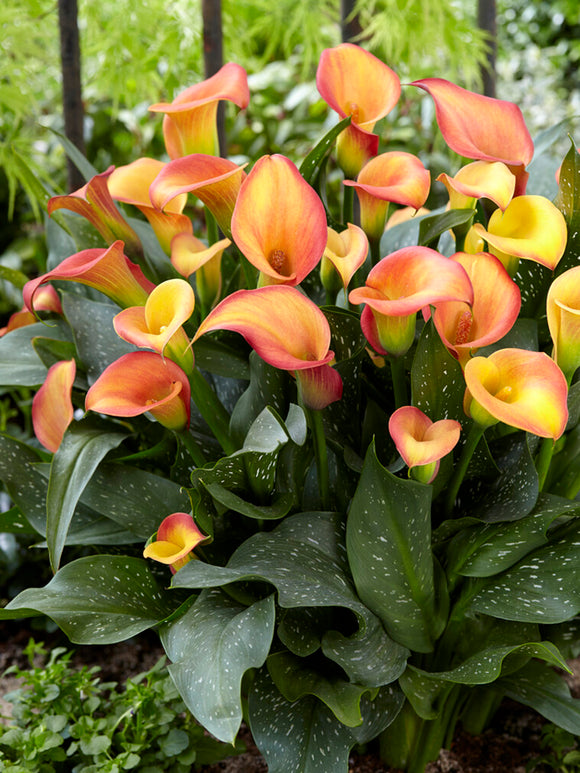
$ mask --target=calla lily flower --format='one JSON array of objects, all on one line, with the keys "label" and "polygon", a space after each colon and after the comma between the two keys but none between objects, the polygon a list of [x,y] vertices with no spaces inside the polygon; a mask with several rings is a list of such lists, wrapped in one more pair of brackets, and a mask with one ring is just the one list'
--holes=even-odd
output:
[{"label": "calla lily flower", "polygon": [[108,249],[100,248],[83,250],[63,260],[55,269],[28,282],[23,289],[23,297],[26,308],[33,312],[35,308],[35,296],[40,286],[53,280],[72,281],[92,287],[98,290],[122,307],[144,304],[150,292],[154,289],[155,285],[146,278],[138,265],[131,262],[123,253],[123,243],[119,241],[114,243]]},{"label": "calla lily flower", "polygon": [[167,356],[179,365],[184,371],[189,372],[193,369],[194,363],[193,353],[189,345],[189,339],[182,326],[192,315],[195,304],[195,297],[192,287],[186,280],[177,278],[168,280],[158,285],[149,295],[144,305],[127,308],[114,317],[113,324],[118,335],[123,339],[137,346],[151,349]]},{"label": "calla lily flower", "polygon": [[580,363],[580,265],[564,272],[552,282],[547,297],[547,319],[550,332],[554,345],[553,358],[564,373],[569,384]]},{"label": "calla lily flower", "polygon": [[500,162],[476,161],[461,168],[455,176],[451,177],[443,172],[436,179],[444,184],[448,191],[450,208],[466,208],[475,207],[476,201],[481,198],[486,198],[494,202],[503,212],[514,196],[516,178],[507,166]]},{"label": "calla lily flower", "polygon": [[214,330],[225,329],[240,333],[262,359],[277,368],[294,372],[303,389],[303,396],[307,406],[319,409],[340,398],[342,394],[342,382],[338,373],[328,366],[335,354],[329,350],[331,334],[327,320],[322,311],[296,288],[281,285],[264,287],[252,290],[240,290],[226,297],[203,321],[195,334],[193,342],[206,333]]},{"label": "calla lily flower", "polygon": [[47,210],[50,216],[57,209],[66,209],[85,217],[96,229],[107,243],[111,244],[117,240],[123,241],[127,250],[132,253],[142,254],[142,245],[137,235],[131,226],[125,220],[114,202],[108,187],[108,179],[114,171],[112,166],[104,172],[96,175],[81,188],[71,194],[52,197],[47,204]]},{"label": "calla lily flower", "polygon": [[520,109],[513,103],[476,94],[439,78],[428,78],[415,81],[411,84],[427,91],[435,102],[437,124],[448,146],[458,154],[467,158],[488,161],[501,161],[509,167],[516,177],[516,197],[525,193],[528,175],[525,169],[533,157],[534,146]]},{"label": "calla lily flower", "polygon": [[282,155],[262,156],[256,163],[240,190],[231,222],[232,238],[246,258],[261,272],[261,283],[298,285],[319,262],[325,250],[327,239],[326,215],[322,202],[312,187],[305,182],[295,165]]},{"label": "calla lily flower", "polygon": [[489,220],[487,230],[480,224],[474,224],[473,229],[479,236],[487,241],[489,250],[500,259],[510,274],[514,276],[521,258],[532,260],[554,270],[563,254],[567,243],[567,228],[564,216],[546,197],[535,195],[527,195],[514,198],[503,213],[499,210],[494,211]]},{"label": "calla lily flower", "polygon": [[357,270],[364,264],[369,248],[368,240],[363,230],[354,224],[349,223],[346,230],[339,233],[330,228],[327,229],[328,236],[327,243],[322,260],[321,269],[324,278],[329,263],[332,273],[336,272],[340,278],[345,294],[349,283]]},{"label": "calla lily flower", "polygon": [[[44,311],[51,312],[62,315],[63,311],[59,296],[54,288],[49,284],[38,289],[35,298],[35,312]],[[12,314],[9,319],[6,327],[0,328],[0,337],[18,328],[27,326],[33,324],[38,321],[36,315],[23,306],[22,309]]]},{"label": "calla lily flower", "polygon": [[544,437],[558,439],[564,432],[568,418],[567,399],[567,384],[563,373],[553,360],[544,353],[517,349],[501,349],[486,357],[475,357],[466,364],[464,372],[467,387],[464,399],[464,409],[467,415],[484,427],[492,425],[500,421],[510,426]]},{"label": "calla lily flower", "polygon": [[433,317],[434,323],[444,344],[463,367],[473,354],[480,348],[500,340],[511,329],[517,318],[521,307],[521,294],[518,286],[511,278],[500,261],[488,253],[469,254],[465,253],[457,253],[450,258],[463,266],[472,284],[474,296],[472,305],[459,301],[445,301],[437,304]]},{"label": "calla lily flower", "polygon": [[189,427],[191,393],[188,378],[181,368],[170,359],[165,359],[156,352],[139,351],[126,354],[107,367],[87,392],[85,404],[86,410],[118,417],[132,417],[149,412],[159,423],[168,428],[179,432]]},{"label": "calla lily flower", "polygon": [[34,397],[32,403],[32,418],[34,431],[37,438],[44,447],[53,453],[57,451],[67,428],[73,419],[74,411],[71,398],[71,394],[76,374],[76,368],[75,359],[68,361],[60,361],[54,364],[49,368],[45,381]]},{"label": "calla lily flower", "polygon": [[116,168],[108,178],[108,187],[113,199],[135,206],[144,214],[152,227],[162,248],[166,253],[170,255],[172,238],[181,233],[192,233],[191,219],[182,214],[188,196],[184,194],[177,196],[169,202],[164,212],[160,211],[152,205],[149,195],[149,189],[152,183],[166,165],[162,162],[151,158],[141,158],[128,165]]},{"label": "calla lily flower", "polygon": [[171,256],[171,262],[178,272],[186,278],[195,273],[196,288],[203,309],[211,308],[219,299],[221,292],[222,284],[221,263],[224,250],[231,245],[231,240],[223,239],[208,247],[193,235],[182,234],[175,237],[172,243]]},{"label": "calla lily flower", "polygon": [[377,353],[400,356],[406,353],[414,340],[416,312],[429,305],[452,300],[473,304],[473,289],[466,271],[457,261],[453,261],[426,247],[408,247],[399,250],[384,258],[370,271],[364,287],[354,289],[348,294],[352,304],[366,304],[361,317],[361,325],[366,338]]},{"label": "calla lily flower", "polygon": [[459,422],[454,420],[441,420],[433,423],[418,407],[404,406],[394,412],[389,419],[389,432],[399,453],[409,468],[410,476],[424,483],[431,483],[438,473],[441,459],[453,450],[459,441],[461,426]]},{"label": "calla lily flower", "polygon": [[149,107],[149,111],[165,113],[163,124],[163,131],[167,152],[172,160],[195,153],[199,153],[219,155],[219,148],[216,119],[219,100],[229,100],[241,108],[247,107],[250,98],[246,72],[239,64],[227,63],[213,76],[184,90],[170,103],[158,103]]},{"label": "calla lily flower", "polygon": [[384,229],[390,202],[419,209],[425,202],[429,193],[430,183],[430,173],[416,156],[405,152],[394,151],[381,154],[367,163],[360,172],[356,181],[345,180],[343,184],[355,187],[360,202],[361,218],[361,226],[370,239],[380,239]]},{"label": "calla lily flower", "polygon": [[189,514],[178,512],[167,516],[162,522],[154,540],[147,545],[143,552],[143,556],[170,566],[171,572],[174,573],[191,560],[191,554],[195,547],[209,538],[201,532]]},{"label": "calla lily flower", "polygon": [[388,114],[399,100],[401,89],[399,78],[388,66],[358,45],[345,43],[323,51],[318,66],[316,80],[318,91],[330,107],[337,112],[341,119],[351,115],[351,125],[339,135],[337,142],[338,163],[348,177],[354,178],[367,160],[378,153],[378,137],[372,133],[376,122]]},{"label": "calla lily flower", "polygon": [[240,188],[247,175],[243,170],[246,165],[239,166],[226,159],[200,154],[195,154],[169,162],[161,171],[152,183],[150,189],[150,200],[157,209],[162,210],[177,196],[190,192],[197,196],[212,213],[222,230],[227,236],[231,236],[231,219]]}]

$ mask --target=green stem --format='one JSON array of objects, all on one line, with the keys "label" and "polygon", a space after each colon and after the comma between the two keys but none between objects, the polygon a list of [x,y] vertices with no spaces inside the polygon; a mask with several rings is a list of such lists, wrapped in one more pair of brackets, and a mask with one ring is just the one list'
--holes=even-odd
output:
[{"label": "green stem", "polygon": [[320,410],[311,409],[304,407],[311,430],[319,485],[319,489],[323,510],[330,510],[330,500],[329,477],[327,448],[322,419],[322,414]]},{"label": "green stem", "polygon": [[349,185],[344,185],[343,189],[342,223],[346,226],[349,223],[354,223],[354,187]]},{"label": "green stem", "polygon": [[191,434],[187,430],[180,432],[176,432],[177,437],[189,453],[197,468],[198,467],[203,467],[207,460]]},{"label": "green stem", "polygon": [[371,264],[373,267],[379,262],[381,258],[380,251],[380,239],[373,238],[369,238],[369,242],[371,257]]},{"label": "green stem", "polygon": [[407,405],[407,387],[406,385],[404,361],[402,357],[389,356],[389,358],[395,401],[395,406],[397,409],[403,406]]},{"label": "green stem", "polygon": [[536,466],[539,484],[540,493],[543,489],[554,451],[554,441],[550,438],[544,438],[541,444],[539,452],[536,458]]},{"label": "green stem", "polygon": [[217,222],[215,218],[209,209],[205,206],[206,226],[207,231],[208,247],[218,242],[219,240],[219,231],[218,227]]},{"label": "green stem", "polygon": [[446,507],[446,513],[449,518],[452,514],[455,502],[458,492],[474,452],[486,428],[474,422],[471,427],[463,448],[460,458],[455,470],[454,475],[450,482],[448,489]]},{"label": "green stem", "polygon": [[236,447],[229,434],[229,415],[223,405],[198,368],[195,368],[189,377],[193,400],[200,412],[224,451],[228,456],[235,451]]}]

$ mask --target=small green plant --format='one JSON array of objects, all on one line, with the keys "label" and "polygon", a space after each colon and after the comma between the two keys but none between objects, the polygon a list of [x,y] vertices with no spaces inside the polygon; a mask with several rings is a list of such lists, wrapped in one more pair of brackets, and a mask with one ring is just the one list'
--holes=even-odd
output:
[{"label": "small green plant", "polygon": [[[13,705],[11,725],[0,725],[0,768],[11,773],[58,773],[66,770],[75,773],[114,773],[137,769],[142,773],[184,773],[191,770],[192,763],[206,764],[236,753],[237,749],[208,737],[185,708],[161,659],[152,669],[126,681],[123,690],[117,690],[116,682],[101,682],[98,667],[74,669],[71,665],[72,652],[58,646],[49,653],[32,639],[25,650],[31,667],[24,669],[13,666],[5,672],[22,680],[21,687],[4,697]],[[43,665],[35,665],[40,657]]]},{"label": "small green plant", "polygon": [[580,771],[580,751],[578,747],[578,737],[558,726],[548,722],[543,728],[540,744],[545,753],[541,756],[530,761],[527,767],[528,772],[534,770],[541,764],[546,765],[555,771],[563,773],[571,773],[575,771]]}]

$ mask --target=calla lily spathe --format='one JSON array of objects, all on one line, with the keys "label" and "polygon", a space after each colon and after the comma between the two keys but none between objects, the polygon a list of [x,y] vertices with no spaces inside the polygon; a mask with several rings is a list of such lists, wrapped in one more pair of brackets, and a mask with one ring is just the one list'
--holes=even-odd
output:
[{"label": "calla lily spathe", "polygon": [[361,325],[366,338],[378,353],[400,356],[406,353],[413,342],[416,322],[416,312],[430,304],[453,300],[471,304],[473,300],[473,288],[465,270],[457,261],[451,261],[428,247],[408,247],[399,250],[384,258],[370,271],[364,287],[353,289],[348,296],[352,304],[366,304],[361,316]]},{"label": "calla lily spathe", "polygon": [[370,239],[378,240],[383,233],[390,203],[394,203],[412,207],[416,210],[423,206],[428,196],[430,187],[430,173],[423,165],[419,158],[409,153],[395,151],[382,154],[370,160],[361,170],[356,181],[345,180],[344,185],[355,187],[360,204],[361,218],[361,226]]},{"label": "calla lily spathe", "polygon": [[77,282],[95,288],[122,307],[144,304],[149,294],[156,286],[144,276],[140,267],[129,260],[124,253],[122,241],[117,241],[108,248],[87,249],[66,258],[54,269],[28,282],[23,289],[23,297],[25,305],[31,312],[35,310],[35,296],[40,286],[54,280]]},{"label": "calla lily spathe", "polygon": [[251,290],[240,290],[226,297],[205,319],[198,328],[193,341],[212,330],[225,329],[240,333],[263,360],[277,368],[294,372],[302,388],[303,397],[308,407],[321,408],[340,398],[342,394],[342,381],[339,374],[328,365],[334,358],[334,353],[329,350],[331,334],[327,320],[322,311],[300,291],[292,287],[281,285],[264,287]]},{"label": "calla lily spathe", "polygon": [[232,238],[245,257],[260,271],[262,284],[273,283],[293,285],[299,284],[318,264],[324,252],[327,241],[326,215],[322,202],[312,187],[305,182],[295,165],[283,155],[262,156],[257,162],[240,189],[231,223]]},{"label": "calla lily spathe", "polygon": [[86,410],[118,417],[132,417],[149,413],[162,425],[172,430],[181,431],[189,426],[191,408],[190,403],[191,392],[188,378],[181,368],[171,360],[163,357],[156,352],[139,351],[126,354],[107,367],[87,392],[85,404]]},{"label": "calla lily spathe", "polygon": [[169,279],[158,285],[147,298],[145,305],[127,308],[114,317],[113,323],[115,330],[120,337],[136,346],[151,349],[173,360],[186,372],[191,372],[194,365],[193,353],[189,345],[189,339],[182,326],[192,315],[195,304],[195,297],[192,287],[185,279]]},{"label": "calla lily spathe", "polygon": [[191,554],[195,547],[209,538],[201,532],[193,520],[192,516],[186,513],[176,512],[164,518],[154,539],[148,543],[143,552],[143,556],[170,566],[171,572],[174,573],[191,560]]},{"label": "calla lily spathe", "polygon": [[580,265],[564,272],[553,281],[549,289],[547,297],[547,321],[554,346],[553,358],[564,373],[569,384],[580,363]]},{"label": "calla lily spathe", "polygon": [[525,167],[531,162],[534,151],[533,141],[524,121],[520,108],[513,103],[473,93],[441,78],[428,78],[415,81],[411,84],[427,91],[435,102],[437,123],[447,145],[458,154],[470,159],[489,161],[501,161],[509,167],[516,177],[515,196],[524,194],[528,177]]},{"label": "calla lily spathe", "polygon": [[459,441],[461,426],[459,422],[454,420],[441,420],[433,423],[420,409],[410,406],[404,406],[394,411],[389,420],[389,432],[399,453],[409,468],[410,476],[424,483],[431,483],[438,473],[441,459],[453,450]]},{"label": "calla lily spathe", "polygon": [[453,178],[443,172],[436,179],[443,183],[448,191],[450,208],[464,208],[475,207],[476,201],[481,198],[486,198],[494,202],[503,212],[514,196],[516,178],[507,166],[501,162],[476,161],[461,168]]},{"label": "calla lily spathe", "polygon": [[396,104],[400,96],[401,87],[399,78],[388,66],[358,45],[345,43],[323,51],[320,58],[316,78],[317,88],[323,99],[342,118],[351,117],[351,125],[339,135],[337,142],[338,163],[348,177],[354,178],[367,160],[378,153],[378,136],[372,133],[376,122],[388,114]]},{"label": "calla lily spathe", "polygon": [[352,278],[358,269],[364,264],[369,248],[368,240],[363,230],[350,222],[345,230],[339,233],[329,227],[327,230],[328,234],[327,244],[322,258],[321,271],[323,278],[323,283],[326,287],[323,273],[331,271],[339,277],[345,293]]},{"label": "calla lily spathe", "polygon": [[227,63],[213,76],[184,90],[170,103],[158,103],[149,107],[150,111],[164,113],[163,131],[167,152],[172,160],[195,153],[214,154],[219,155],[219,147],[216,122],[219,100],[229,100],[241,108],[247,107],[250,98],[246,72],[241,66],[234,63]]},{"label": "calla lily spathe", "polygon": [[475,357],[466,364],[464,374],[467,387],[464,400],[464,409],[467,415],[484,427],[492,425],[500,421],[508,425],[540,436],[557,440],[564,432],[568,418],[567,397],[567,384],[563,373],[554,361],[544,353],[510,348],[496,351],[488,357]]},{"label": "calla lily spathe", "polygon": [[231,236],[231,219],[241,185],[246,177],[244,170],[245,165],[239,166],[229,160],[202,154],[194,154],[169,162],[161,171],[152,183],[150,189],[150,199],[156,209],[163,210],[174,198],[189,192],[197,196],[212,213],[222,230],[227,236]]},{"label": "calla lily spathe", "polygon": [[71,397],[72,389],[76,374],[76,364],[74,359],[67,361],[58,361],[49,368],[45,381],[33,398],[32,405],[32,420],[35,435],[41,444],[52,453],[56,453],[62,441],[65,431],[73,420],[74,412]]},{"label": "calla lily spathe", "polygon": [[520,259],[530,259],[554,270],[565,250],[567,241],[567,228],[564,216],[550,200],[540,195],[525,195],[513,199],[503,213],[498,209],[492,213],[486,229],[480,224],[474,224],[473,229],[476,234],[487,241],[489,250],[501,260],[511,276],[515,275]]}]

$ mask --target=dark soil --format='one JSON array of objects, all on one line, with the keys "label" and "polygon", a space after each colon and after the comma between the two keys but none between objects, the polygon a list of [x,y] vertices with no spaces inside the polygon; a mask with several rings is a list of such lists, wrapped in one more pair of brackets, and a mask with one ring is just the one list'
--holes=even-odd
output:
[{"label": "dark soil", "polygon": [[[505,701],[497,713],[492,726],[480,736],[472,736],[459,729],[450,750],[441,750],[438,760],[427,766],[425,773],[526,773],[526,766],[529,761],[542,755],[539,741],[543,720],[536,713],[516,703]],[[156,635],[149,632],[122,644],[99,646],[74,646],[73,664],[99,667],[102,680],[122,683],[126,678],[151,668],[164,653]],[[28,662],[22,652],[31,637],[48,647],[68,645],[60,632],[33,631],[24,621],[0,622],[0,675],[12,664],[26,669]],[[200,773],[267,773],[268,768],[256,747],[247,728],[243,727],[240,736],[247,746],[246,753],[217,763],[199,768]],[[367,749],[365,753],[352,753],[349,763],[349,773],[397,773],[392,769],[387,767],[373,749]],[[572,678],[571,683],[573,693],[580,697],[580,678]],[[0,679],[0,696],[14,687]],[[543,773],[551,769],[541,765],[533,769],[538,773]],[[572,664],[580,676],[580,661]]]}]

